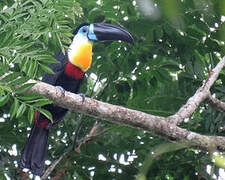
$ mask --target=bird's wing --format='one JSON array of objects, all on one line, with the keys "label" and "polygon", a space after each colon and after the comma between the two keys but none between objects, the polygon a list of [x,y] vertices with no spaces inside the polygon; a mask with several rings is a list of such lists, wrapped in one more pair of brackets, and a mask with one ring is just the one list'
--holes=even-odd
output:
[{"label": "bird's wing", "polygon": [[44,73],[42,80],[42,82],[45,82],[52,85],[55,85],[58,78],[64,71],[64,69],[68,60],[68,56],[67,54],[65,55],[61,52],[63,51],[59,51],[54,57],[60,62],[56,63],[50,63],[48,66],[53,70],[55,74]]}]

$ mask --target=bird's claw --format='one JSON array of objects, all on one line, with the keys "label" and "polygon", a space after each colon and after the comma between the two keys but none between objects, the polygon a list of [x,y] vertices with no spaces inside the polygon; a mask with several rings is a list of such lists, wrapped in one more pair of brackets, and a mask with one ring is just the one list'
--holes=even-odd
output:
[{"label": "bird's claw", "polygon": [[50,129],[53,127],[53,123],[48,123],[45,127],[45,129],[49,130]]},{"label": "bird's claw", "polygon": [[78,94],[80,97],[81,95],[82,101],[83,104],[85,100],[85,94],[81,93]]},{"label": "bird's claw", "polygon": [[45,129],[49,130],[50,129],[56,126],[62,119],[58,119],[53,122],[48,123],[45,127]]},{"label": "bird's claw", "polygon": [[61,86],[56,86],[56,88],[60,89],[61,92],[63,97],[65,96],[65,89]]}]

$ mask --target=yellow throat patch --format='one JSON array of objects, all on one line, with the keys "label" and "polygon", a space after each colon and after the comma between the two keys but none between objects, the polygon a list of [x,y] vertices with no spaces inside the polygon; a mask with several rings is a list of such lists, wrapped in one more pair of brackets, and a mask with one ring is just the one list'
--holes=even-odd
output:
[{"label": "yellow throat patch", "polygon": [[86,72],[89,68],[91,66],[92,60],[92,43],[84,43],[86,44],[81,44],[76,50],[76,51],[73,55],[71,60],[74,65],[78,67],[83,71]]}]

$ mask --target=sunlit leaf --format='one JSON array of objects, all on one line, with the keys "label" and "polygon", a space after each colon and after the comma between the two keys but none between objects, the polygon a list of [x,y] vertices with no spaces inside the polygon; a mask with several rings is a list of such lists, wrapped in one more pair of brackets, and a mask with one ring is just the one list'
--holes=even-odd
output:
[{"label": "sunlit leaf", "polygon": [[35,116],[35,112],[33,108],[30,108],[28,112],[28,120],[30,124],[32,124]]},{"label": "sunlit leaf", "polygon": [[13,119],[15,116],[18,110],[19,106],[19,101],[15,98],[14,97],[14,101],[10,109],[10,119]]},{"label": "sunlit leaf", "polygon": [[20,118],[18,117],[22,116],[26,109],[26,105],[22,103],[17,110],[16,114],[16,118]]}]

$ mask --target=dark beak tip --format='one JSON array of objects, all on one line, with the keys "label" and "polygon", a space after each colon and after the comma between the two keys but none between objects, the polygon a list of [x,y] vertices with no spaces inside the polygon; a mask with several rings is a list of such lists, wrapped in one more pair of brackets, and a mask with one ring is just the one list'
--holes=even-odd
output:
[{"label": "dark beak tip", "polygon": [[130,36],[127,40],[127,42],[131,44],[132,45],[134,45],[134,39],[132,35],[130,35]]},{"label": "dark beak tip", "polygon": [[134,45],[134,38],[131,36],[130,40],[128,42],[133,45]]},{"label": "dark beak tip", "polygon": [[131,34],[123,28],[118,26],[115,26],[110,24],[98,23],[94,23],[94,32],[97,37],[99,41],[108,41],[119,40],[127,42],[133,45],[134,44],[134,40]]}]

